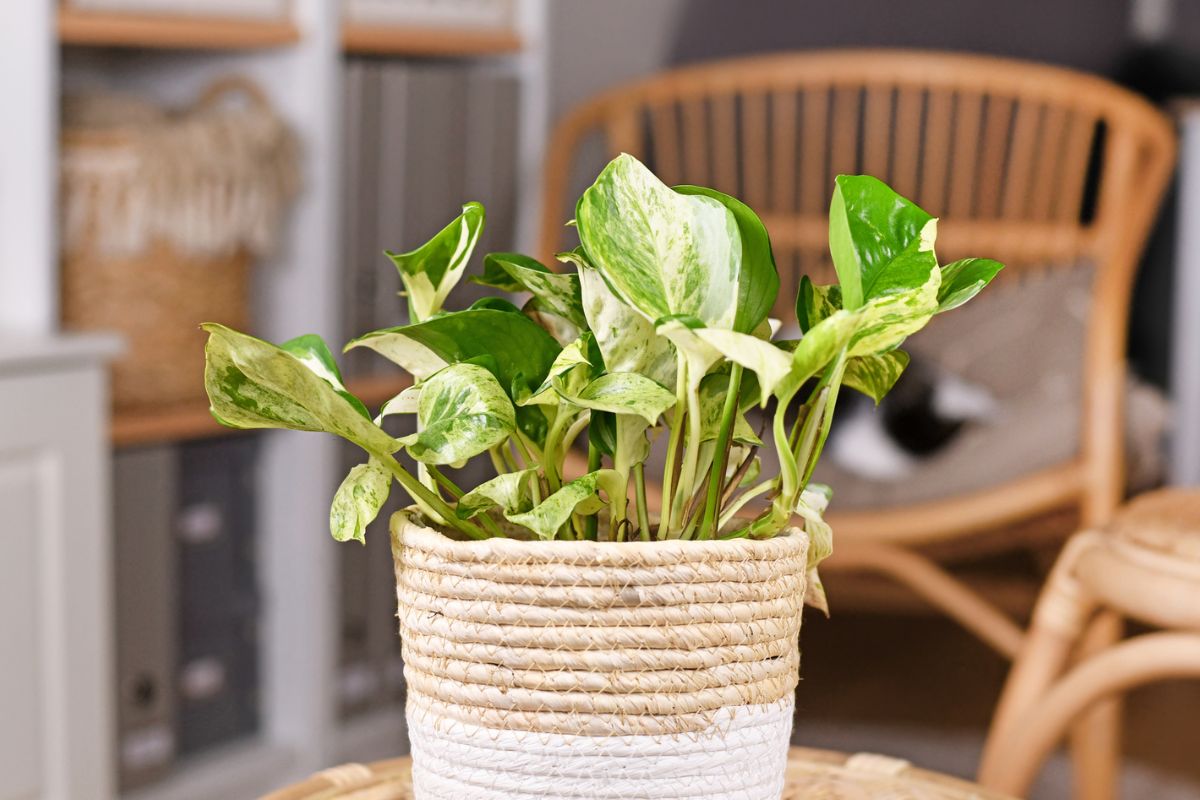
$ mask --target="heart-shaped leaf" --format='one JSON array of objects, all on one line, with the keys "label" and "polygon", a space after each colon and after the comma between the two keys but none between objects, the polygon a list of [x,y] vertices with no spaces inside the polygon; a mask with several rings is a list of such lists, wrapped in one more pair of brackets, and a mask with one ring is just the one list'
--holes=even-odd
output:
[{"label": "heart-shaped leaf", "polygon": [[365,529],[376,517],[389,496],[392,476],[376,458],[352,468],[335,493],[330,512],[330,528],[334,539],[340,542],[351,540],[365,542]]},{"label": "heart-shaped leaf", "polygon": [[423,383],[418,403],[419,431],[400,440],[414,459],[429,464],[458,464],[503,442],[513,433],[516,424],[514,407],[501,386],[487,369],[471,364],[460,363],[447,367]]},{"label": "heart-shaped leaf", "polygon": [[617,294],[650,321],[681,314],[696,317],[708,327],[732,328],[737,314],[738,274],[742,258],[741,236],[734,216],[723,203],[708,196],[682,194],[671,190],[634,157],[624,154],[611,161],[577,203],[576,216],[580,239],[588,261],[598,269]]},{"label": "heart-shaped leaf", "polygon": [[625,478],[613,470],[604,469],[589,473],[564,485],[528,512],[508,516],[509,520],[526,528],[542,539],[551,540],[576,511],[585,514],[594,513],[603,506],[598,494],[601,490],[611,497],[626,492]]},{"label": "heart-shaped leaf", "polygon": [[941,313],[958,307],[967,302],[980,292],[1003,268],[1003,264],[994,260],[981,258],[967,258],[941,267],[941,283],[939,287],[937,313]]},{"label": "heart-shaped leaf", "polygon": [[891,390],[909,363],[909,355],[902,350],[896,349],[882,354],[856,357],[848,360],[843,377],[843,384],[870,397],[878,404]]},{"label": "heart-shaped leaf", "polygon": [[936,219],[877,179],[869,176],[839,175],[836,179],[829,220],[830,251],[839,280],[844,309],[854,311],[870,299],[889,292],[915,289],[926,283],[930,272],[937,268],[933,247],[936,231]]},{"label": "heart-shaped leaf", "polygon": [[362,404],[349,401],[336,386],[308,365],[311,359],[303,360],[275,345],[215,323],[205,323],[201,327],[207,332],[205,382],[213,416],[225,426],[242,429],[279,428],[334,433],[374,453],[392,453],[399,447],[397,442],[365,416]]},{"label": "heart-shaped leaf", "polygon": [[413,321],[425,320],[441,310],[445,299],[460,279],[484,226],[485,210],[481,204],[472,202],[464,205],[459,216],[418,249],[405,253],[385,252],[398,269],[409,299]]}]

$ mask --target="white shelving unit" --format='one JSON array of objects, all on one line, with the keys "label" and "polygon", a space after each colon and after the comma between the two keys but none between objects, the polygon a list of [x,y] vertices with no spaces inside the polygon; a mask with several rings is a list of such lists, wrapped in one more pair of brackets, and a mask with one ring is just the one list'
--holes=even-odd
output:
[{"label": "white shelving unit", "polygon": [[[302,140],[304,186],[278,254],[255,270],[255,327],[269,338],[283,339],[305,330],[331,336],[338,331],[337,227],[339,218],[340,68],[346,46],[338,0],[292,0],[293,18],[281,24],[258,21],[184,24],[171,19],[66,13],[56,18],[52,0],[23,0],[5,15],[20,22],[0,28],[0,82],[9,112],[24,122],[0,132],[0,326],[54,336],[57,323],[57,237],[55,219],[57,108],[63,87],[98,82],[175,102],[186,101],[215,76],[237,71],[257,80]],[[403,722],[400,709],[383,710],[344,724],[337,719],[335,678],[338,614],[337,551],[326,530],[328,502],[336,485],[336,442],[330,437],[279,432],[264,434],[258,496],[263,604],[261,670],[262,726],[258,738],[189,760],[162,783],[125,795],[132,800],[198,800],[250,798],[336,763],[387,756],[379,743],[402,740]],[[518,36],[480,43],[441,32],[396,31],[393,38],[355,46],[385,57],[484,57],[505,60],[522,78],[521,211],[519,234],[523,245],[532,242],[538,180],[547,119],[544,37],[547,0],[517,0]],[[0,800],[107,800],[115,783],[111,736],[114,719],[95,720],[89,730],[106,731],[105,740],[91,742],[91,773],[72,776],[73,786],[91,786],[94,793],[11,794],[0,781]],[[90,659],[76,657],[71,669],[90,669]],[[110,647],[94,655],[105,662],[111,657]],[[99,704],[111,718],[111,699]]]}]

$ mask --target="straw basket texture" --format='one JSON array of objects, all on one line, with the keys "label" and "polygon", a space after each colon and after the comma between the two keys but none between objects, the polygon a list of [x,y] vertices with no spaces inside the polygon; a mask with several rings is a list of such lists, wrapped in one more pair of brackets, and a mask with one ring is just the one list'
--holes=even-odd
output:
[{"label": "straw basket texture", "polygon": [[797,530],[766,541],[617,543],[492,540],[455,542],[403,512],[393,517],[392,528],[416,795],[423,800],[544,800],[548,798],[696,800],[778,800],[783,787],[799,664],[798,640],[806,579],[807,535]]},{"label": "straw basket texture", "polygon": [[[61,183],[63,324],[68,329],[117,331],[127,339],[126,355],[114,364],[113,399],[118,407],[157,404],[203,398],[203,336],[197,324],[212,318],[242,330],[248,326],[248,284],[251,259],[271,248],[286,208],[297,187],[295,143],[259,88],[241,78],[227,78],[214,83],[192,108],[174,114],[134,98],[108,94],[75,95],[65,103]],[[246,97],[244,108],[230,103],[233,96]]]}]

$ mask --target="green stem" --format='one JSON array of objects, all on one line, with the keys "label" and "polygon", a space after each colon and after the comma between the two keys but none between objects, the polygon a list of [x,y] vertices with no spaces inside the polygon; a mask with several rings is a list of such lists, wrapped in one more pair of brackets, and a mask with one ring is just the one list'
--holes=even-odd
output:
[{"label": "green stem", "polygon": [[747,490],[737,497],[721,515],[718,522],[718,528],[726,524],[733,519],[740,510],[751,500],[769,491],[777,484],[777,480],[773,478],[762,482]]},{"label": "green stem", "polygon": [[734,421],[738,407],[743,367],[735,362],[731,367],[727,393],[723,407],[712,467],[710,472],[708,489],[703,516],[697,538],[703,540],[715,537],[718,529],[718,508],[725,479],[725,474]]},{"label": "green stem", "polygon": [[677,497],[672,509],[675,518],[672,522],[672,529],[683,531],[688,498],[694,493],[701,447],[702,427],[702,419],[698,389],[698,385],[694,387],[689,386],[687,398],[688,406],[688,433],[678,486],[676,490]]},{"label": "green stem", "polygon": [[844,351],[836,364],[828,385],[828,393],[818,436],[812,451],[807,460],[801,483],[801,488],[807,485],[816,467],[831,428],[835,408],[847,360]]},{"label": "green stem", "polygon": [[423,510],[441,519],[444,523],[471,538],[478,539],[488,538],[488,534],[477,525],[468,520],[461,520],[442,498],[422,484],[419,480],[405,469],[392,455],[375,453],[376,457],[392,474],[401,486]]},{"label": "green stem", "polygon": [[431,465],[427,465],[430,474],[438,484],[448,492],[456,500],[461,499],[464,493],[455,483],[435,466]]},{"label": "green stem", "polygon": [[493,447],[487,451],[497,475],[501,475],[510,471],[500,455],[500,447]]},{"label": "green stem", "polygon": [[[593,540],[598,539],[598,513],[587,516],[584,520],[584,533],[586,538]],[[602,455],[600,451],[589,440],[588,449],[588,472],[594,472],[600,468]],[[615,529],[610,522],[609,536],[611,537]]]},{"label": "green stem", "polygon": [[641,539],[648,542],[651,537],[651,532],[648,512],[644,471],[644,464],[640,462],[633,467],[634,472],[636,492],[636,506]]},{"label": "green stem", "polygon": [[571,423],[564,407],[560,406],[547,432],[545,444],[543,451],[543,466],[550,491],[554,492],[561,488],[561,459],[559,453],[562,436]]},{"label": "green stem", "polygon": [[678,352],[677,360],[676,402],[670,428],[662,486],[662,504],[658,538],[662,540],[668,539],[671,528],[672,500],[674,484],[674,471],[687,405],[687,364],[683,353]]}]

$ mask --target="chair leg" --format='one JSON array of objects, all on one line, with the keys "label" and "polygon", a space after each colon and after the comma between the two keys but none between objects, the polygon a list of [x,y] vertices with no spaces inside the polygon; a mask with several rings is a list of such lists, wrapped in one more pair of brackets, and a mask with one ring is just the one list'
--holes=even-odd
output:
[{"label": "chair leg", "polygon": [[1018,735],[1008,735],[997,741],[984,786],[1017,797],[1026,795],[1041,765],[1074,720],[1098,701],[1153,681],[1186,678],[1200,678],[1200,634],[1171,632],[1146,634],[1120,643],[1080,664],[1020,717]]},{"label": "chair leg", "polygon": [[[1078,800],[1115,800],[1120,767],[1122,700],[1115,696],[1099,703],[1073,726],[1070,738],[1074,785],[1074,797]],[[1090,657],[1109,650],[1121,640],[1124,628],[1122,618],[1113,611],[1103,611],[1095,617],[1085,632],[1079,648],[1079,661],[1084,661]]]}]

